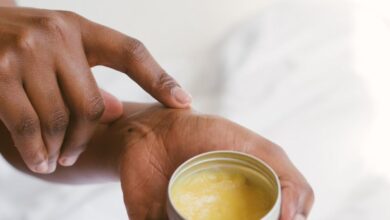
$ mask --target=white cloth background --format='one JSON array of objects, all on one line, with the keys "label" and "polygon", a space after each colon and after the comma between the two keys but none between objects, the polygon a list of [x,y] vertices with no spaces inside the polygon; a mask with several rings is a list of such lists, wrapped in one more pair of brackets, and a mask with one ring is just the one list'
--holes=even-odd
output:
[{"label": "white cloth background", "polygon": [[[314,187],[316,194],[316,202],[311,219],[320,220],[330,220],[349,219],[357,220],[376,219],[381,220],[390,219],[390,211],[387,207],[390,191],[387,181],[373,175],[365,169],[360,150],[366,142],[365,135],[370,126],[371,118],[371,101],[363,80],[356,75],[356,61],[354,55],[356,33],[354,27],[354,6],[346,1],[321,1],[297,0],[295,1],[274,1],[262,10],[260,14],[231,30],[220,43],[211,45],[204,50],[204,54],[196,53],[162,59],[164,66],[190,90],[194,97],[196,108],[202,111],[221,114],[254,130],[282,146]],[[18,173],[0,161],[0,220],[48,220],[127,219],[118,184],[90,186],[61,186],[44,183]],[[149,96],[145,94],[131,81],[105,68],[96,68],[94,72],[99,85],[123,99],[140,101],[151,100]]]}]

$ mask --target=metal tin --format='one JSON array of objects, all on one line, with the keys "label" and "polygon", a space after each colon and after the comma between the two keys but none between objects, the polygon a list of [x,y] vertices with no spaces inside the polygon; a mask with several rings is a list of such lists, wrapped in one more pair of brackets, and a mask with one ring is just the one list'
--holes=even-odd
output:
[{"label": "metal tin", "polygon": [[272,193],[273,205],[267,213],[261,220],[278,220],[280,215],[281,203],[281,189],[280,182],[275,172],[264,162],[250,155],[234,151],[213,151],[198,155],[188,160],[178,167],[172,176],[169,183],[168,190],[167,212],[170,220],[185,220],[182,214],[174,206],[172,198],[172,188],[177,180],[181,178],[185,175],[190,175],[190,173],[200,169],[206,169],[211,166],[220,166],[227,165],[240,167],[254,171],[262,177],[262,179]]}]

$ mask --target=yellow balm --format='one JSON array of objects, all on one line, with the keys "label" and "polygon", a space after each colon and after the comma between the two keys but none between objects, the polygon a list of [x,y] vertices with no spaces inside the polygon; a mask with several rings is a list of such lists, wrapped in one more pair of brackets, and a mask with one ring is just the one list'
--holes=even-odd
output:
[{"label": "yellow balm", "polygon": [[274,192],[269,184],[264,177],[257,172],[250,168],[231,165],[216,165],[209,167],[195,170],[178,178],[172,186],[171,193],[173,205],[184,218],[188,220],[248,220],[259,220],[269,212],[272,207],[275,200]]}]

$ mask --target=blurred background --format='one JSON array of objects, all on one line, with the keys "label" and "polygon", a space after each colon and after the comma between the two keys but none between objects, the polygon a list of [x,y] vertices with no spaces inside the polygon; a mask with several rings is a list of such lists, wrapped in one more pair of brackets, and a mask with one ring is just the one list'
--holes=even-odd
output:
[{"label": "blurred background", "polygon": [[[316,193],[316,202],[310,219],[327,220],[351,219],[355,220],[372,219],[385,220],[390,219],[390,158],[390,0],[242,0],[169,0],[164,1],[144,0],[79,1],[51,0],[19,0],[19,5],[26,6],[74,11],[92,20],[118,30],[143,41],[162,66],[194,95],[194,107],[200,111],[222,115],[250,128],[282,146],[312,185]],[[18,173],[0,159],[0,220],[14,220],[127,219],[118,184],[86,186],[61,186],[44,183]],[[150,97],[126,77],[107,68],[96,67],[94,74],[100,86],[124,100],[137,101],[153,101]]]}]

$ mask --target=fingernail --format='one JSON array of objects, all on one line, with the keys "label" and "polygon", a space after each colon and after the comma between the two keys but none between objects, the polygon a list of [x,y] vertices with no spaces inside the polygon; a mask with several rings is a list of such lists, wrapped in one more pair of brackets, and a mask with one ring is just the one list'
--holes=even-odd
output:
[{"label": "fingernail", "polygon": [[186,104],[191,103],[192,99],[191,95],[183,89],[179,87],[175,87],[171,90],[171,94],[175,97],[176,100],[182,104]]},{"label": "fingernail", "polygon": [[69,157],[63,157],[59,159],[59,164],[63,166],[70,166],[74,165],[77,159],[77,157],[76,156],[73,156]]},{"label": "fingernail", "polygon": [[48,173],[53,173],[56,169],[57,164],[55,160],[54,162],[50,162],[49,164]]},{"label": "fingernail", "polygon": [[42,162],[38,165],[35,167],[34,171],[38,173],[47,173],[49,168],[48,165],[48,161],[44,161]]},{"label": "fingernail", "polygon": [[304,215],[299,214],[295,216],[294,219],[295,220],[306,220],[306,217],[302,216]]}]

